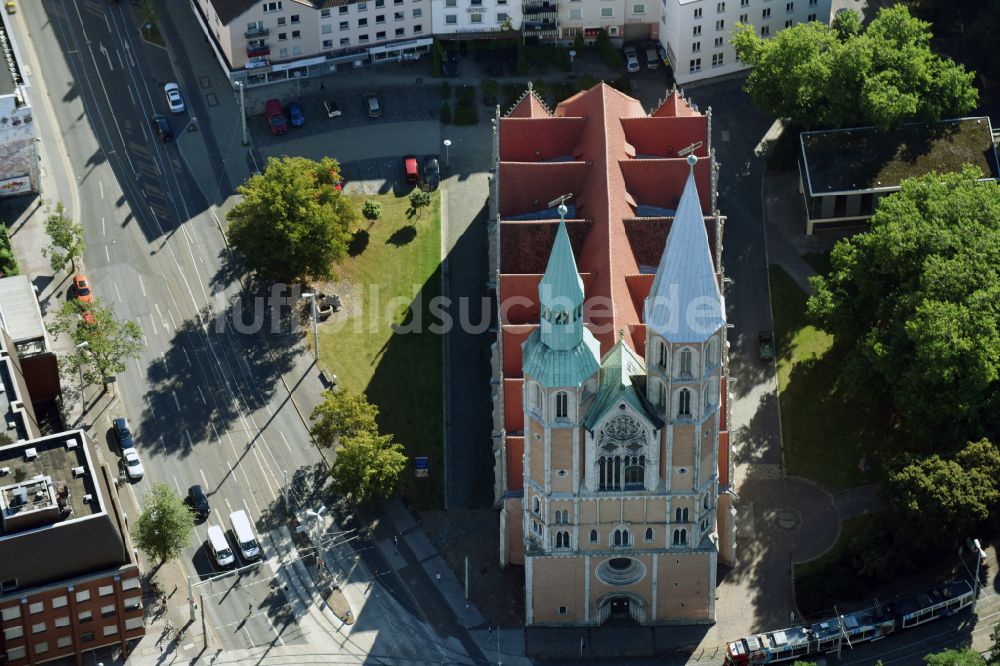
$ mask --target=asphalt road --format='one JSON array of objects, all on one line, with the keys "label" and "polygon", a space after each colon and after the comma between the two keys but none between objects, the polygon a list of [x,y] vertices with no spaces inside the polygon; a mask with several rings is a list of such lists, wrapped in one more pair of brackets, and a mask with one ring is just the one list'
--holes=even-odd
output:
[{"label": "asphalt road", "polygon": [[[91,435],[111,448],[110,418],[123,415],[130,419],[148,475],[132,487],[140,499],[152,482],[165,482],[184,494],[190,484],[200,483],[207,491],[214,510],[207,523],[196,527],[196,537],[181,558],[195,581],[216,573],[204,548],[207,524],[228,525],[227,513],[242,507],[261,528],[270,526],[283,487],[283,471],[309,470],[319,459],[277,373],[294,360],[242,323],[255,321],[249,315],[237,322],[238,309],[231,302],[241,289],[226,267],[224,241],[196,186],[184,171],[174,145],[160,143],[148,121],[153,112],[166,113],[161,84],[174,77],[164,50],[144,48],[131,24],[127,4],[62,0],[21,6],[54,110],[66,157],[64,165],[50,165],[76,180],[79,203],[67,201],[71,214],[83,223],[88,241],[85,265],[97,295],[113,305],[117,316],[138,322],[145,333],[146,350],[118,379],[115,404],[94,425]],[[302,640],[293,624],[275,624],[288,601],[266,583],[278,573],[265,564],[253,567],[235,579],[238,592],[207,599],[208,620],[225,647]],[[48,122],[40,122],[47,145],[56,146],[60,140]],[[182,132],[191,118],[183,114],[169,116],[175,133]],[[266,557],[276,557],[263,533]]]}]

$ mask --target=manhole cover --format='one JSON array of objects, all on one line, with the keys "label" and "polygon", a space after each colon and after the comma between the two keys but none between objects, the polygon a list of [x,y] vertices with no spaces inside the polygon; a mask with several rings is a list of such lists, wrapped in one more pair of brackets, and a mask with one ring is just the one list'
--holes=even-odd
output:
[{"label": "manhole cover", "polygon": [[789,510],[781,510],[776,513],[775,520],[778,527],[787,531],[793,531],[798,529],[801,525],[801,517],[798,512]]}]

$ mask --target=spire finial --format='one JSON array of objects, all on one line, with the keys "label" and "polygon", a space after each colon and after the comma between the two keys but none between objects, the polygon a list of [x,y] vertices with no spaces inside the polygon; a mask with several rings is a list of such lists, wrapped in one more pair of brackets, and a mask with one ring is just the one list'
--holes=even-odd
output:
[{"label": "spire finial", "polygon": [[623,341],[625,336],[625,332],[624,328],[620,328],[618,332],[619,341]]},{"label": "spire finial", "polygon": [[527,88],[529,92],[533,91],[533,83],[530,79],[527,84]]},{"label": "spire finial", "polygon": [[564,203],[560,203],[558,207],[557,211],[560,217],[561,221],[565,222],[565,217],[568,212],[568,207]]},{"label": "spire finial", "polygon": [[698,159],[694,154],[690,154],[687,158],[687,162],[693,173],[693,169],[698,160]]}]

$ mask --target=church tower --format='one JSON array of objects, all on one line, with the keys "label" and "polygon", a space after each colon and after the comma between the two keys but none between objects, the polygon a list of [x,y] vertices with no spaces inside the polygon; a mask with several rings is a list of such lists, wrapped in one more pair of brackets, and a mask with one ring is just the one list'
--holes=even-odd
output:
[{"label": "church tower", "polygon": [[711,548],[718,554],[717,514],[720,407],[726,330],[725,305],[712,255],[695,181],[694,167],[698,159],[692,155],[687,159],[691,169],[649,294],[644,304],[646,327],[647,397],[668,425],[664,471],[668,492],[672,495],[670,539],[672,544]]}]

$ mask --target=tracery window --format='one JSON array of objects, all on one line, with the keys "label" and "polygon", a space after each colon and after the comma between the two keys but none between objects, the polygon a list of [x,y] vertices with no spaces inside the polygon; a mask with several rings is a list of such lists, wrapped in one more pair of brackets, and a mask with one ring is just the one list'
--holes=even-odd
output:
[{"label": "tracery window", "polygon": [[627,489],[642,489],[644,485],[644,471],[646,463],[646,437],[642,426],[629,415],[620,415],[611,419],[602,429],[598,442],[598,472],[599,490],[618,490]]}]

